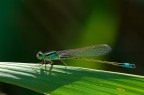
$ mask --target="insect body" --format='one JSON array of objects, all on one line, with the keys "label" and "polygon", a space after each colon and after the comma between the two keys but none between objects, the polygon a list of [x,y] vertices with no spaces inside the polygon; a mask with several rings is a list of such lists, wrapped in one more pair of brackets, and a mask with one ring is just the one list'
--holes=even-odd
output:
[{"label": "insect body", "polygon": [[112,62],[98,60],[90,59],[87,57],[98,56],[104,55],[111,51],[111,47],[105,44],[100,44],[102,45],[97,45],[86,47],[74,49],[65,50],[61,51],[53,51],[45,53],[42,53],[41,51],[37,53],[37,58],[40,60],[42,60],[42,64],[46,64],[48,63],[52,65],[53,63],[52,59],[53,60],[60,60],[66,65],[63,61],[65,59],[72,59],[81,60],[85,60],[90,61],[103,63],[110,64],[117,66],[119,66],[129,68],[135,68],[135,64],[124,63]]}]

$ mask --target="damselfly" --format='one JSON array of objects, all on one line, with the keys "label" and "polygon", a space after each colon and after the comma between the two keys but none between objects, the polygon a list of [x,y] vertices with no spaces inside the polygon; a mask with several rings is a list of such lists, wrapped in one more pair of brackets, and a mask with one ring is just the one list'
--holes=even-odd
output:
[{"label": "damselfly", "polygon": [[95,45],[87,47],[80,48],[74,49],[65,50],[61,51],[53,51],[44,53],[40,51],[40,52],[37,53],[37,58],[40,60],[42,60],[42,64],[51,64],[51,65],[53,64],[53,60],[60,60],[66,65],[63,61],[65,59],[69,59],[84,60],[96,62],[109,64],[113,65],[118,66],[129,68],[135,68],[135,64],[126,63],[112,62],[97,60],[88,58],[91,57],[92,57],[104,55],[111,51],[111,47],[105,44],[100,44],[102,45]]}]

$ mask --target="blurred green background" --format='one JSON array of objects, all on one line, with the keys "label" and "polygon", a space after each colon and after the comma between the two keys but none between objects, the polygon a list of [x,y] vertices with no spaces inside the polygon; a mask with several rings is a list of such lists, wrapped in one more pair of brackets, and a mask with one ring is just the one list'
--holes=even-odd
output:
[{"label": "blurred green background", "polygon": [[[82,61],[74,60],[66,60],[66,63],[70,66],[75,66],[114,71],[135,74],[144,75],[144,59],[143,61],[144,53],[144,0],[1,0],[0,3],[0,62],[22,62],[35,63],[39,62],[36,58],[36,53],[39,51],[47,52],[53,50],[60,50],[76,48],[98,44],[107,44],[111,46],[113,50],[110,54],[101,57],[97,57],[97,59],[120,62],[127,62],[131,63],[136,64],[137,69],[130,69],[119,67],[98,63]],[[9,95],[41,95],[41,94],[30,91],[26,89],[20,88],[10,84],[0,83],[0,92]],[[62,64],[59,60],[55,64]]]}]

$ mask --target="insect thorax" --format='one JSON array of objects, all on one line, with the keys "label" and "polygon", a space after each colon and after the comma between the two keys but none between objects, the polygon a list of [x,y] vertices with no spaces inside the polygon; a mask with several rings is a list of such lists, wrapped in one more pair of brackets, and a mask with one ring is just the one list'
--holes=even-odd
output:
[{"label": "insect thorax", "polygon": [[55,59],[59,59],[59,56],[56,51],[52,51],[52,52],[45,53],[45,59],[54,60]]}]

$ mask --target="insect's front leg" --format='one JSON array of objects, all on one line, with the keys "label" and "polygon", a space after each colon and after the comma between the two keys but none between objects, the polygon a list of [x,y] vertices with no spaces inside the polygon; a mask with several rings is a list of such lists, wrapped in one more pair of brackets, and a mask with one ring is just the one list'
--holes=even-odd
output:
[{"label": "insect's front leg", "polygon": [[49,60],[44,60],[46,61],[46,65],[47,64],[53,65],[53,61]]},{"label": "insect's front leg", "polygon": [[45,64],[43,59],[41,63],[43,64],[41,65]]},{"label": "insect's front leg", "polygon": [[47,64],[47,62],[44,58],[44,60],[42,60],[42,65],[45,64]]}]

